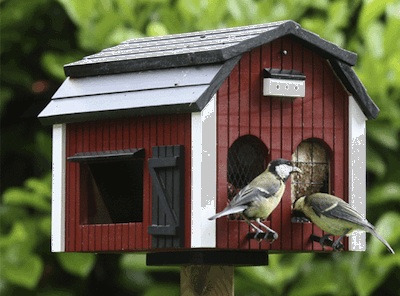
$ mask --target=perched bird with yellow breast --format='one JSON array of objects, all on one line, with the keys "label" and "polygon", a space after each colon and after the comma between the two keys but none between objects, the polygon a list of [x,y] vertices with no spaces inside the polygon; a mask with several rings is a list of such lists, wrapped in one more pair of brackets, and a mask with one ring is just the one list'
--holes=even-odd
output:
[{"label": "perched bird with yellow breast", "polygon": [[324,246],[324,241],[330,236],[340,236],[332,245],[333,249],[338,250],[342,239],[346,236],[350,235],[354,230],[362,230],[370,233],[373,235],[385,245],[389,252],[394,253],[394,251],[387,241],[377,233],[374,226],[365,218],[346,202],[335,196],[325,193],[315,193],[310,195],[301,197],[294,202],[293,207],[293,212],[299,211],[302,213],[327,234],[322,237],[320,241],[321,245]]},{"label": "perched bird with yellow breast", "polygon": [[215,215],[209,218],[210,221],[231,214],[240,213],[247,223],[253,227],[256,231],[254,238],[257,238],[257,234],[263,231],[250,220],[255,220],[259,226],[265,228],[268,232],[272,233],[272,237],[275,239],[279,236],[276,232],[261,222],[261,219],[266,219],[278,205],[285,190],[285,184],[291,173],[297,172],[301,173],[301,170],[288,160],[279,158],[270,162],[266,170],[255,178],[247,185],[240,190],[223,210]]}]

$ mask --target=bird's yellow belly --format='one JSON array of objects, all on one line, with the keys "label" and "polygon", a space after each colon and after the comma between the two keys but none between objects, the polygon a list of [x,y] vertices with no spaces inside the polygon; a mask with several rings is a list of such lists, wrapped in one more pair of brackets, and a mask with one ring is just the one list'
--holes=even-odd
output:
[{"label": "bird's yellow belly", "polygon": [[318,225],[321,229],[327,233],[337,236],[342,235],[347,232],[347,235],[352,234],[350,233],[357,229],[356,228],[354,224],[346,221],[337,219],[329,218],[325,217],[324,220],[317,216],[314,216],[312,220],[314,223]]},{"label": "bird's yellow belly", "polygon": [[257,217],[263,219],[269,218],[268,217],[277,206],[279,203],[280,199],[275,197],[270,197],[269,199],[266,198],[262,198],[253,202],[251,207],[250,207],[243,213],[249,218]]}]

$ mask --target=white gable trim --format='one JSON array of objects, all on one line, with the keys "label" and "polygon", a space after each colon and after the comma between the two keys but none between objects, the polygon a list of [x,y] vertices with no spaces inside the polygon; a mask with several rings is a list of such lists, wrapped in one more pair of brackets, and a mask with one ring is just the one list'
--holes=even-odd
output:
[{"label": "white gable trim", "polygon": [[207,247],[214,248],[216,245],[216,225],[215,221],[209,221],[208,218],[215,214],[216,208],[216,100],[217,98],[215,94],[202,111],[192,113],[191,123],[192,145],[192,175],[191,177],[192,183],[191,220],[191,248],[203,248]]},{"label": "white gable trim", "polygon": [[[361,214],[366,218],[366,120],[367,120],[363,112],[358,105],[354,98],[350,95],[349,100],[349,180],[349,203]],[[365,232],[354,232],[349,238],[349,250],[354,251],[365,251],[366,247],[366,237]]]},{"label": "white gable trim", "polygon": [[51,248],[52,252],[65,252],[65,190],[66,150],[66,124],[55,124],[53,127],[52,167],[52,209],[51,240]]}]

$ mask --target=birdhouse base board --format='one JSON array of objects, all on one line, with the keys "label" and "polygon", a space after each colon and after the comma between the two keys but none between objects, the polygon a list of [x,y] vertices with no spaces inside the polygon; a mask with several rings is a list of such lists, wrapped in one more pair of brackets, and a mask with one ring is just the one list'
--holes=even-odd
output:
[{"label": "birdhouse base board", "polygon": [[179,266],[186,265],[213,265],[236,266],[253,266],[268,265],[268,252],[266,251],[227,250],[212,250],[203,249],[199,250],[170,251],[154,252],[146,253],[146,264],[149,266],[158,266],[175,265]]}]

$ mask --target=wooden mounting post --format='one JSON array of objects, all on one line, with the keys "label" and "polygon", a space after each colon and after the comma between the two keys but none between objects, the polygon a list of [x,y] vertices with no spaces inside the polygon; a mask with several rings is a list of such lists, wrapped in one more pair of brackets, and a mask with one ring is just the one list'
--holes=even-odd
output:
[{"label": "wooden mounting post", "polygon": [[182,266],[180,274],[181,282],[180,287],[181,291],[181,295],[234,295],[234,267],[232,266],[197,265],[189,265],[187,266]]},{"label": "wooden mounting post", "polygon": [[150,252],[146,254],[146,264],[149,266],[181,266],[180,278],[180,282],[181,295],[217,295],[234,295],[234,266],[261,266],[268,265],[268,251],[264,251],[258,250],[256,251],[240,250],[190,249],[188,250],[170,251],[172,250]]}]

